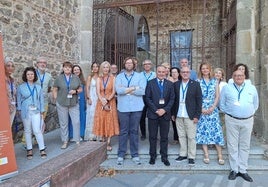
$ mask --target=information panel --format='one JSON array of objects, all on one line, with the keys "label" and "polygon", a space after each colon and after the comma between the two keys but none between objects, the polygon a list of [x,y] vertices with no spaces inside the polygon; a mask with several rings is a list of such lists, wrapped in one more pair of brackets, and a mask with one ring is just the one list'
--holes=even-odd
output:
[{"label": "information panel", "polygon": [[13,142],[11,128],[10,123],[9,110],[7,92],[5,78],[4,60],[3,56],[2,39],[2,35],[0,32],[0,122],[1,120],[0,127],[0,181],[9,178],[13,175],[17,173],[17,168],[15,155]]}]

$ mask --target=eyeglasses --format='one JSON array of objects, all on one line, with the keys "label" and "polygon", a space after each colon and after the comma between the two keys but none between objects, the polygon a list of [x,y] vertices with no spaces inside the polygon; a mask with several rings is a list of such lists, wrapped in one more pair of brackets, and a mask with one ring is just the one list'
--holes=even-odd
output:
[{"label": "eyeglasses", "polygon": [[181,73],[187,73],[187,74],[191,72],[189,71],[181,71]]},{"label": "eyeglasses", "polygon": [[145,64],[142,65],[152,65],[149,63]]},{"label": "eyeglasses", "polygon": [[246,75],[234,75],[234,77],[244,77]]}]

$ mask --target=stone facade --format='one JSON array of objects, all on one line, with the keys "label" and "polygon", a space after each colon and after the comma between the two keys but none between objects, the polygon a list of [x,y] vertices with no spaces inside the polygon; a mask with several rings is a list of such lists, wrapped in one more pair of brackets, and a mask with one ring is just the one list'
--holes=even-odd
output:
[{"label": "stone facade", "polygon": [[[48,70],[54,78],[58,75],[61,70],[61,64],[65,61],[70,61],[73,63],[80,63],[87,76],[90,65],[92,53],[91,51],[92,23],[92,10],[93,2],[90,0],[73,0],[69,1],[59,0],[37,0],[33,1],[25,0],[0,0],[0,27],[3,37],[3,44],[4,56],[12,56],[16,65],[14,76],[20,83],[22,73],[25,67],[34,65],[38,56],[45,56],[48,60]],[[58,121],[55,106],[51,105],[46,121],[47,122],[48,130],[58,127]],[[22,134],[22,127],[18,120],[18,124],[14,125],[14,138],[16,142]],[[81,38],[83,38],[82,43]]]},{"label": "stone facade", "polygon": [[[158,64],[165,62],[170,62],[170,31],[193,30],[192,47],[192,68],[197,70],[202,61],[206,60],[212,63],[214,68],[223,64],[224,59],[222,59],[221,50],[222,52],[221,39],[221,33],[222,31],[220,19],[221,21],[221,1],[209,0],[206,1],[206,13],[204,17],[203,3],[200,1],[183,1],[161,4],[159,6],[158,35]],[[157,16],[156,12],[157,8],[155,3],[150,5],[143,5],[138,7],[136,13],[144,16],[147,20],[149,26],[151,45],[151,54],[156,54],[157,30],[156,32],[157,24]],[[153,59],[154,62],[157,59]]]},{"label": "stone facade", "polygon": [[[65,60],[69,60],[73,62],[80,63],[87,76],[92,55],[92,24],[93,0],[70,1],[42,0],[31,1],[15,0],[0,0],[0,30],[2,31],[4,42],[4,55],[8,55],[13,57],[16,63],[16,71],[15,76],[19,79],[25,66],[33,65],[37,56],[42,55],[47,57],[49,61],[48,67],[54,77],[58,74],[61,68],[61,63]],[[157,31],[156,4],[150,4],[135,6],[127,6],[122,8],[131,15],[139,14],[144,16],[147,20],[149,26],[150,36],[150,58],[159,64],[162,62],[170,62],[170,42],[169,35],[170,31],[193,29],[192,53],[193,55],[193,69],[198,70],[199,65],[202,61],[207,60],[215,67],[227,67],[226,60],[226,47],[223,38],[227,23],[222,12],[227,10],[223,6],[229,7],[233,0],[206,0],[206,4],[199,0],[194,0],[190,1],[179,1],[167,3],[160,3],[159,9],[158,32],[158,42],[156,35]],[[268,21],[268,3],[264,0],[237,0],[236,16],[237,20],[236,29],[237,38],[236,47],[236,63],[246,63],[250,69],[250,78],[257,88],[260,96],[260,106],[255,119],[254,132],[265,140],[268,141],[268,125],[266,122],[268,119],[268,85],[267,87],[268,67],[268,31],[267,27]],[[51,106],[53,113],[56,113],[53,106]],[[158,53],[158,59],[156,59],[156,52]],[[158,51],[155,49],[158,43]],[[55,122],[49,121],[49,125]],[[49,120],[55,118],[53,115]],[[206,6],[205,13],[203,7]],[[228,72],[230,69],[225,68]],[[99,2],[106,2],[103,0]]]}]

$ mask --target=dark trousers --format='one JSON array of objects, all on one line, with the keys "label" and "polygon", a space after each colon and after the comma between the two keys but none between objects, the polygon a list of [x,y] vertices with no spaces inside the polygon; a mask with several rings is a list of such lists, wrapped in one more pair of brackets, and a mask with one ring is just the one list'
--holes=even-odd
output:
[{"label": "dark trousers", "polygon": [[138,152],[139,144],[139,120],[141,115],[141,111],[135,112],[120,112],[118,111],[119,122],[120,126],[119,142],[118,153],[118,157],[124,157],[127,151],[127,147],[128,141],[129,139],[130,148],[130,152],[132,157],[137,157],[139,156]]},{"label": "dark trousers", "polygon": [[158,127],[160,130],[160,150],[161,158],[163,159],[167,159],[168,155],[167,156],[168,150],[168,138],[169,128],[170,121],[165,119],[161,117],[157,119],[148,119],[149,137],[150,146],[149,153],[151,157],[155,159],[157,156],[157,141]]},{"label": "dark trousers", "polygon": [[141,135],[146,137],[146,122],[147,108],[148,108],[145,104],[144,106],[141,117],[140,122],[140,127]]},{"label": "dark trousers", "polygon": [[174,134],[173,135],[173,139],[178,141],[179,139],[178,138],[178,134],[176,126],[176,121],[172,121],[173,130]]}]

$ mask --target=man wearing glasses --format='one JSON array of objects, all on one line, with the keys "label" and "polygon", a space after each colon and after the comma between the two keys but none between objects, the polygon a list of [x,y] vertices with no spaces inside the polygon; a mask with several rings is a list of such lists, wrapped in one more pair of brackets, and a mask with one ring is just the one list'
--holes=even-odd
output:
[{"label": "man wearing glasses", "polygon": [[[148,59],[146,60],[144,60],[143,65],[144,71],[141,72],[142,75],[146,78],[147,82],[155,78],[156,77],[156,73],[151,70],[152,68],[152,61]],[[145,102],[145,94],[143,97],[144,104],[145,104],[143,109],[142,114],[140,121],[141,141],[142,139],[142,141],[146,139],[146,120],[147,110],[147,106]]]},{"label": "man wearing glasses", "polygon": [[180,152],[179,156],[176,160],[176,162],[180,162],[188,160],[189,166],[195,166],[196,148],[196,132],[197,124],[201,114],[202,106],[202,93],[201,88],[199,83],[195,81],[190,79],[190,68],[186,66],[181,68],[181,80],[174,83],[175,97],[175,101],[172,110],[172,120],[176,120],[176,124],[179,138],[180,146]]},{"label": "man wearing glasses", "polygon": [[[182,69],[184,67],[189,67],[190,69],[188,59],[186,58],[182,58],[180,61],[180,69]],[[193,80],[197,80],[198,76],[197,78],[197,74],[195,70],[190,70],[190,79]]]},{"label": "man wearing glasses", "polygon": [[220,97],[220,108],[225,114],[225,119],[227,139],[227,144],[229,160],[231,171],[228,177],[229,180],[235,180],[237,176],[241,176],[245,180],[249,182],[253,182],[253,179],[247,174],[249,152],[250,150],[250,142],[254,119],[254,114],[258,108],[259,103],[258,94],[256,89],[254,85],[245,83],[245,73],[240,70],[235,70],[233,73],[233,78],[234,82],[227,85],[222,89]]}]

